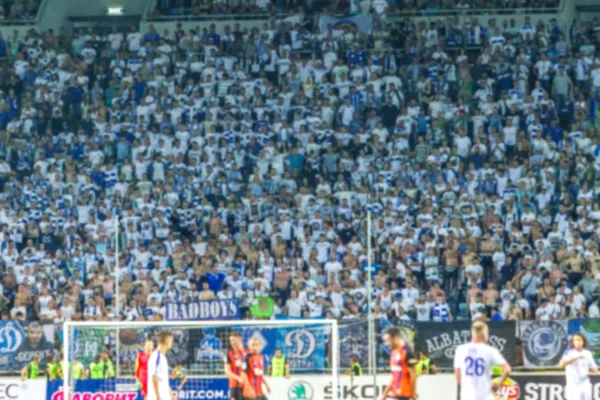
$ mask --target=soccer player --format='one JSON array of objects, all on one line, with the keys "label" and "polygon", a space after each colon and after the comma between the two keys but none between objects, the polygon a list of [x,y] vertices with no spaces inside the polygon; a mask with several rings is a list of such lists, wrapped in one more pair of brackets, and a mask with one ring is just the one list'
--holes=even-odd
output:
[{"label": "soccer player", "polygon": [[[494,392],[502,382],[505,382],[511,372],[511,367],[497,349],[487,344],[489,333],[489,328],[485,322],[478,320],[473,323],[471,329],[472,339],[470,343],[463,344],[457,347],[454,358],[454,370],[457,382],[460,387],[460,400],[495,400]],[[502,373],[501,378],[497,380],[498,384],[492,384],[492,368],[495,366],[500,366]]]},{"label": "soccer player", "polygon": [[398,328],[392,327],[386,330],[384,334],[384,340],[387,346],[391,348],[390,364],[392,375],[390,382],[382,393],[382,400],[390,399],[401,400],[417,399],[416,385],[417,375],[414,367],[417,362],[416,357],[412,350],[407,346],[402,338]]},{"label": "soccer player", "polygon": [[148,396],[148,361],[151,355],[154,350],[154,346],[152,341],[146,340],[144,344],[144,350],[138,354],[136,362],[135,376],[137,380],[140,387],[141,392],[144,399]]},{"label": "soccer player", "polygon": [[587,341],[583,335],[579,333],[574,333],[571,339],[571,347],[565,353],[560,361],[559,366],[565,368],[566,380],[566,400],[592,400],[592,387],[589,375],[589,371],[598,372],[598,367],[591,352],[586,349]]},{"label": "soccer player", "polygon": [[148,388],[147,400],[177,400],[170,388],[169,383],[169,369],[166,354],[171,350],[173,343],[173,334],[168,331],[163,331],[158,335],[157,346],[157,350],[152,353],[148,361],[148,377],[147,384]]},{"label": "soccer player", "polygon": [[225,365],[225,373],[229,379],[229,396],[230,400],[243,400],[243,376],[242,365],[247,352],[243,345],[243,340],[241,334],[234,332],[229,337],[231,348],[228,353],[227,359]]},{"label": "soccer player", "polygon": [[260,342],[256,337],[250,340],[250,353],[246,355],[242,366],[243,370],[243,374],[244,388],[243,392],[244,396],[244,400],[267,400],[264,390],[265,388],[267,393],[270,393],[270,388],[265,379],[264,380],[265,364],[264,356],[260,352]]}]

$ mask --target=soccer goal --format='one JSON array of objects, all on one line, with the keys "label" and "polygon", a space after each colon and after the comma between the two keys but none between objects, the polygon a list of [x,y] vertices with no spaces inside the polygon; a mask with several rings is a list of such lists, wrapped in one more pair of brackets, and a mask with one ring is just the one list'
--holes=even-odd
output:
[{"label": "soccer goal", "polygon": [[[278,383],[273,385],[270,400],[281,399],[318,399],[324,397],[317,392],[325,391],[334,399],[339,385],[338,375],[339,357],[339,333],[337,320],[239,320],[235,321],[175,321],[145,322],[65,322],[63,334],[63,378],[62,387],[53,400],[83,400],[87,398],[98,400],[134,400],[141,399],[135,379],[136,359],[148,339],[154,341],[160,332],[167,330],[174,334],[174,346],[167,356],[169,368],[177,368],[169,385],[179,399],[228,399],[228,380],[225,374],[225,363],[230,346],[230,336],[234,333],[241,335],[245,348],[252,339],[259,339],[261,352],[265,357],[265,377],[270,384],[269,367],[275,354],[280,352],[289,368],[290,376],[297,378],[293,386],[284,378],[271,378]],[[311,397],[305,391],[312,391]]]}]

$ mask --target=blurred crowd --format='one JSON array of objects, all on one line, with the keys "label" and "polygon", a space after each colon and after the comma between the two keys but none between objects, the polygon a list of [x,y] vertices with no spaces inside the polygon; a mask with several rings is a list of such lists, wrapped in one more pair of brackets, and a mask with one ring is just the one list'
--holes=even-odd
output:
[{"label": "blurred crowd", "polygon": [[11,20],[18,21],[31,20],[35,19],[41,0],[0,0],[0,21],[6,22]]},{"label": "blurred crowd", "polygon": [[[554,8],[560,6],[560,0],[416,0],[275,0],[156,0],[156,5],[152,13],[153,17],[164,16],[178,16],[226,14],[239,14],[243,17],[245,13],[252,14],[276,13],[285,14],[294,11],[298,12],[301,10],[305,15],[332,14],[364,14],[383,15],[392,13],[423,12],[432,13],[449,10],[504,9],[527,8],[531,9],[542,8]],[[381,12],[385,9],[385,14]]]},{"label": "blurred crowd", "polygon": [[[476,18],[387,22],[375,17],[370,31],[328,25],[321,30],[301,12],[265,24],[261,30],[232,26],[158,31],[83,30],[19,34],[0,39],[0,54],[6,61],[0,72],[0,237],[1,265],[0,308],[3,318],[53,320],[163,319],[166,302],[238,298],[245,316],[257,298],[269,296],[275,301],[274,317],[361,319],[372,295],[376,317],[391,320],[445,321],[486,316],[491,319],[598,317],[599,280],[598,121],[600,102],[600,22],[596,19],[562,28],[555,19],[544,21]],[[374,252],[370,269],[367,257],[369,240]],[[373,277],[373,293],[367,292],[368,273]],[[117,300],[123,311],[115,316]]]}]

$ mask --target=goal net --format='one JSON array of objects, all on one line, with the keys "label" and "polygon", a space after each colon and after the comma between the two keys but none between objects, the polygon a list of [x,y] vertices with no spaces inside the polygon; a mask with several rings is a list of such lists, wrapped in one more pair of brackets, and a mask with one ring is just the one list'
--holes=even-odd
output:
[{"label": "goal net", "polygon": [[[225,363],[230,346],[230,336],[234,333],[241,334],[245,348],[251,339],[259,339],[261,353],[265,356],[265,378],[272,388],[271,399],[293,399],[302,400],[320,397],[317,393],[308,394],[301,391],[337,393],[332,388],[338,388],[339,342],[337,320],[258,320],[254,321],[177,321],[131,322],[65,322],[63,333],[63,380],[52,400],[137,400],[142,398],[135,377],[137,355],[142,351],[147,339],[154,342],[160,332],[167,330],[173,333],[174,339],[173,349],[167,354],[169,369],[175,368],[170,385],[178,399],[228,399],[228,380],[225,374]],[[291,376],[303,379],[294,381],[295,387],[290,387],[290,380],[273,378],[277,384],[270,383],[269,373],[270,360],[278,350],[285,358]],[[319,379],[320,388],[307,383],[314,377]]]}]

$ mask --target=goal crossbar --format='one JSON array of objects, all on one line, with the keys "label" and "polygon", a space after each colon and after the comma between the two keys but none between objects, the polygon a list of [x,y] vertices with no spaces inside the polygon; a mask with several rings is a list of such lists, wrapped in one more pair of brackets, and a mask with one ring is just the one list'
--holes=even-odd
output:
[{"label": "goal crossbar", "polygon": [[[339,334],[338,321],[334,319],[291,319],[289,320],[232,320],[220,321],[216,320],[200,321],[191,321],[187,320],[177,321],[134,321],[130,322],[124,321],[67,321],[63,323],[63,361],[65,361],[63,375],[63,386],[64,400],[70,400],[69,394],[71,374],[69,362],[69,353],[71,345],[71,331],[75,329],[95,328],[118,329],[170,328],[168,327],[187,328],[226,327],[236,328],[263,327],[275,328],[280,327],[318,326],[331,327],[331,373],[333,393],[336,393],[339,386],[339,376],[338,372],[339,360]],[[115,361],[119,363],[120,359]]]}]

